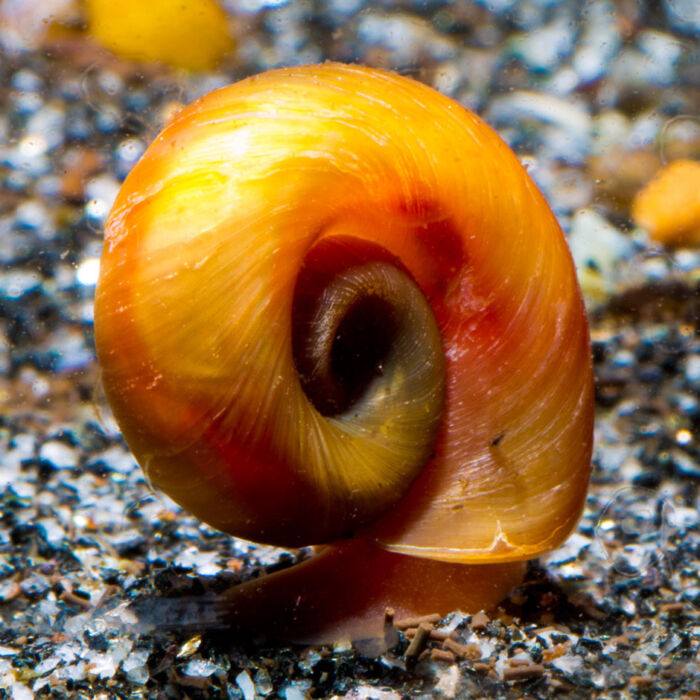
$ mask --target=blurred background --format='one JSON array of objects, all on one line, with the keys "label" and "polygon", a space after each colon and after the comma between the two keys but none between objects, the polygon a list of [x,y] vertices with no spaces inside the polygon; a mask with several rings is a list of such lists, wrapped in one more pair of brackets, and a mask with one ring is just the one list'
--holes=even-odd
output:
[{"label": "blurred background", "polygon": [[[151,0],[0,0],[0,616],[0,697],[287,697],[399,698],[406,695],[523,694],[695,693],[700,670],[698,483],[700,476],[700,2],[696,0],[441,0],[365,2],[361,0]],[[481,115],[513,148],[550,203],[567,235],[591,317],[597,405],[595,469],[589,502],[580,528],[564,548],[533,565],[524,589],[480,632],[466,615],[445,622],[481,651],[477,662],[429,663],[408,673],[400,651],[367,662],[352,648],[240,652],[208,637],[217,620],[178,618],[168,627],[132,615],[128,604],[150,595],[200,595],[289,563],[304,555],[255,546],[220,535],[185,514],[146,485],[101,397],[92,336],[92,307],[105,219],[121,183],[151,140],[182,106],[215,88],[269,68],[329,60],[355,62],[397,71],[433,86]],[[518,679],[508,672],[514,658],[535,669]]]}]

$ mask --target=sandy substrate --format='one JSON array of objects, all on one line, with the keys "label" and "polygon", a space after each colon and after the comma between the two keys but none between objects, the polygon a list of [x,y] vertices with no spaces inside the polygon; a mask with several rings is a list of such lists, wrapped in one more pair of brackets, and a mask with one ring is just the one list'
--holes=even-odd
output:
[{"label": "sandy substrate", "polygon": [[[339,0],[324,5],[248,3],[248,10],[230,8],[239,47],[218,72],[186,76],[161,67],[135,65],[106,54],[79,36],[21,49],[4,36],[0,51],[0,601],[0,694],[10,697],[186,698],[323,697],[371,698],[496,696],[503,697],[696,697],[700,670],[700,333],[700,253],[689,247],[670,250],[655,244],[630,220],[630,199],[661,165],[676,158],[700,158],[700,19],[691,2],[521,2],[467,3],[460,9],[445,3],[384,3],[382,11]],[[221,84],[272,66],[326,59],[362,61],[418,77],[480,112],[516,150],[549,200],[570,240],[590,309],[597,401],[594,471],[587,506],[578,530],[561,549],[531,564],[526,582],[497,610],[436,620],[422,646],[431,653],[414,655],[410,631],[400,630],[397,646],[370,658],[353,646],[256,648],[228,637],[215,618],[197,615],[181,601],[205,600],[233,584],[288,565],[306,554],[259,547],[216,533],[149,488],[120,436],[101,395],[92,339],[92,302],[104,219],[120,183],[159,128],[185,103]]]}]

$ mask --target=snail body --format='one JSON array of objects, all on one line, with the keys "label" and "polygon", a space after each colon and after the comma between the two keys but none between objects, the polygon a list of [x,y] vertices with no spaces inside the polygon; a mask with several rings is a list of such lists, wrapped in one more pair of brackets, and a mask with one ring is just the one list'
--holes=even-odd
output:
[{"label": "snail body", "polygon": [[589,474],[592,439],[592,376],[586,318],[570,255],[556,219],[513,153],[488,126],[461,106],[420,83],[385,72],[335,64],[272,71],[211,93],[183,110],[157,138],[127,178],[109,217],[96,299],[95,330],[104,387],[123,434],[149,479],[195,515],[225,532],[254,541],[293,547],[353,538],[388,562],[397,554],[449,564],[513,564],[506,579],[522,573],[522,561],[559,545],[575,525],[583,507]]}]

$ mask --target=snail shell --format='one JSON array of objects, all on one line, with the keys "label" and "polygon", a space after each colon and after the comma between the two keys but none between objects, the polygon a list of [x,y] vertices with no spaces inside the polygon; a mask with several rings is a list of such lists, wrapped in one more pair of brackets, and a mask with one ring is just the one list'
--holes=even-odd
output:
[{"label": "snail shell", "polygon": [[151,481],[203,520],[224,531],[250,540],[288,546],[316,544],[352,535],[390,551],[449,562],[507,562],[530,558],[561,543],[578,521],[587,489],[592,441],[592,377],[587,322],[569,251],[554,215],[512,152],[486,124],[461,106],[414,80],[362,67],[328,64],[272,71],[213,92],[183,110],[156,139],[127,178],[109,217],[96,299],[95,330],[104,387],[125,438]]}]

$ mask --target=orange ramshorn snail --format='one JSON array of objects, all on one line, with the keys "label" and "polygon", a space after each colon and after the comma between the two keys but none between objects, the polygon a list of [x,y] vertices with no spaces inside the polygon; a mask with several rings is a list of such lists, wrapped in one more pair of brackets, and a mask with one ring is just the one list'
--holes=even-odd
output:
[{"label": "orange ramshorn snail", "polygon": [[522,580],[524,561],[561,544],[578,521],[587,490],[592,442],[593,390],[587,321],[570,254],[555,217],[513,153],[487,125],[460,105],[418,82],[382,71],[330,63],[268,72],[213,92],[183,110],[154,141],[124,183],[109,217],[96,297],[95,332],[104,388],[125,438],[151,482],[204,521],[228,533],[257,542],[287,546],[328,545],[306,563],[231,590],[229,601],[233,622],[272,627],[278,636],[317,640],[368,635],[391,604],[399,615],[491,608]]}]

